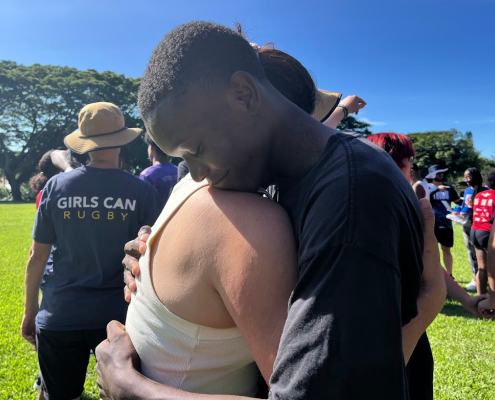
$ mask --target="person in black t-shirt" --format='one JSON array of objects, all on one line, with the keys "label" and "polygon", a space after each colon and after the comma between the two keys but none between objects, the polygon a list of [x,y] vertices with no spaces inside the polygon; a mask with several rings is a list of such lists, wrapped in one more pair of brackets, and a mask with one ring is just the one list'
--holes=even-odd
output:
[{"label": "person in black t-shirt", "polygon": [[442,168],[438,165],[434,165],[429,168],[429,174],[425,177],[433,183],[430,186],[430,198],[435,215],[435,235],[438,241],[441,246],[445,268],[452,277],[453,270],[453,259],[451,249],[454,243],[454,233],[451,220],[446,217],[451,211],[451,201],[458,205],[462,205],[462,200],[455,189],[451,186],[444,184],[444,174],[449,168]]},{"label": "person in black t-shirt", "polygon": [[[289,313],[270,384],[270,398],[409,399],[405,371],[401,327],[417,315],[416,301],[421,288],[423,238],[419,205],[411,188],[388,155],[357,135],[346,135],[325,127],[286,99],[267,82],[256,55],[245,40],[225,27],[208,23],[196,22],[181,26],[168,34],[155,51],[140,88],[140,111],[155,142],[168,153],[185,159],[195,180],[207,179],[219,189],[253,191],[273,183],[279,183],[282,204],[291,217],[299,250],[300,277],[290,301]],[[182,398],[185,393],[144,380],[133,368],[131,360],[135,357],[124,331],[117,332],[112,328],[112,337],[99,347],[100,382],[105,389],[144,398],[149,391],[165,393],[173,398]],[[109,366],[126,359],[126,368],[116,371]],[[113,352],[120,347],[119,355]]]}]

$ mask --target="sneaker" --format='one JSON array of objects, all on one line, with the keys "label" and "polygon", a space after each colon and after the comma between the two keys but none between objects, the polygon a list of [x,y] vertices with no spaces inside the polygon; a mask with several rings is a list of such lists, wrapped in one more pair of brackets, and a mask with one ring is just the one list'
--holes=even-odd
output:
[{"label": "sneaker", "polygon": [[465,287],[467,291],[472,292],[476,292],[477,290],[477,285],[475,281],[473,280]]},{"label": "sneaker", "polygon": [[35,380],[33,384],[33,390],[40,390],[41,388],[41,377],[38,375],[35,379]]}]

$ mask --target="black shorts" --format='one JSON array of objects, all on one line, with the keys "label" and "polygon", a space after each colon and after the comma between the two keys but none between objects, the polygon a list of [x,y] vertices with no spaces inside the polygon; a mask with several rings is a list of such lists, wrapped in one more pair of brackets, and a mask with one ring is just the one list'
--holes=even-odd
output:
[{"label": "black shorts", "polygon": [[453,229],[446,227],[441,227],[435,226],[434,232],[438,242],[443,246],[447,247],[452,248],[454,243],[454,233]]},{"label": "black shorts", "polygon": [[106,329],[67,331],[56,331],[40,329],[38,327],[36,338],[39,364],[42,380],[42,389],[47,400],[64,400],[77,398],[82,394],[91,350],[95,351],[95,349],[101,342],[107,338]]},{"label": "black shorts", "polygon": [[490,234],[491,233],[486,231],[482,230],[471,229],[470,238],[471,241],[476,249],[481,249],[487,251],[488,243]]}]

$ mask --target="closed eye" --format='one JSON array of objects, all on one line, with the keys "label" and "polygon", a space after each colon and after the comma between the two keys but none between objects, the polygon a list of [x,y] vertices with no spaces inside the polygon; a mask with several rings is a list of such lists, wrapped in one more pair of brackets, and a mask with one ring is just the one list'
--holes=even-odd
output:
[{"label": "closed eye", "polygon": [[198,157],[201,153],[203,149],[202,142],[201,142],[199,146],[198,146],[196,151],[193,155],[193,157]]}]

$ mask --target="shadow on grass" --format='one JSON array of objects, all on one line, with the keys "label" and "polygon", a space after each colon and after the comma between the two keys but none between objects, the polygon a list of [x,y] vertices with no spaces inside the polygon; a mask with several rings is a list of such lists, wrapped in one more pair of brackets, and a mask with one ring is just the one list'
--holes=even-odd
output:
[{"label": "shadow on grass", "polygon": [[470,319],[478,319],[480,318],[476,317],[467,311],[459,304],[449,301],[447,302],[446,302],[441,312],[441,314],[448,316],[453,316],[462,317]]}]

